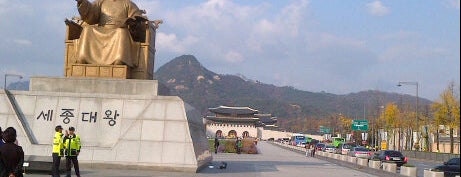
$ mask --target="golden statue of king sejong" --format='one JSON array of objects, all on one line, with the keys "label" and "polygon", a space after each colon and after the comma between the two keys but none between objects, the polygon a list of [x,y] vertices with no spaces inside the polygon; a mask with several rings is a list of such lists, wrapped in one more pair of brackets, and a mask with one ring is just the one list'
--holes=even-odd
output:
[{"label": "golden statue of king sejong", "polygon": [[73,20],[66,20],[67,27],[66,46],[66,60],[65,73],[67,77],[97,77],[120,78],[149,79],[153,79],[153,63],[155,51],[155,31],[161,21],[149,21],[146,16],[143,16],[144,11],[139,9],[131,0],[96,0],[92,2],[85,0],[76,0],[78,10],[80,17]]},{"label": "golden statue of king sejong", "polygon": [[87,0],[78,0],[78,10],[81,16],[81,19],[90,26],[83,28],[78,45],[79,48],[77,62],[80,63],[85,63],[104,64],[108,65],[113,64],[125,64],[133,68],[136,64],[132,60],[138,57],[139,43],[135,43],[132,39],[128,28],[132,29],[136,27],[136,18],[143,20],[142,13],[134,3],[129,0],[97,0],[91,3]]}]

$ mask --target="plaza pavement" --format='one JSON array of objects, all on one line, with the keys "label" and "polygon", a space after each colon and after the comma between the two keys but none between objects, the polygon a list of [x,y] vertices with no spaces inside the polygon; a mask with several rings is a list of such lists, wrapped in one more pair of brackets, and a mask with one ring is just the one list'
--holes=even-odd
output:
[{"label": "plaza pavement", "polygon": [[[310,157],[306,157],[302,154],[288,150],[266,142],[259,142],[257,146],[261,154],[233,154],[223,153],[213,154],[213,163],[209,166],[214,166],[213,168],[207,167],[203,169],[198,173],[163,172],[134,170],[112,169],[91,169],[85,168],[81,169],[81,176],[88,177],[164,177],[300,177],[304,176],[327,177],[372,177],[376,176],[364,172],[337,165],[333,163],[315,158]],[[36,177],[49,176],[48,174],[25,174],[26,177]],[[227,169],[221,169],[218,168],[221,162],[227,162]]]}]

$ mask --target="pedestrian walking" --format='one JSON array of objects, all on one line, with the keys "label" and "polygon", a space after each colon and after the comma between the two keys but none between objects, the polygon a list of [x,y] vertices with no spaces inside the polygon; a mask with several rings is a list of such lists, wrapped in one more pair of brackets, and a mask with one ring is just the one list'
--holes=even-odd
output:
[{"label": "pedestrian walking", "polygon": [[17,137],[16,130],[12,127],[8,127],[2,134],[2,141],[5,141],[4,145],[0,147],[0,177],[23,177],[24,152],[21,146],[16,145],[14,142],[15,142]]},{"label": "pedestrian walking", "polygon": [[69,131],[67,135],[65,136],[63,141],[64,143],[65,152],[66,160],[66,177],[70,177],[71,175],[71,169],[73,163],[75,174],[79,177],[80,177],[79,167],[78,160],[78,156],[80,152],[81,147],[80,136],[76,134],[75,133],[75,128],[73,127],[69,127]]},{"label": "pedestrian walking", "polygon": [[236,153],[239,154],[241,153],[242,142],[241,141],[238,137],[235,144],[236,149]]},{"label": "pedestrian walking", "polygon": [[242,150],[243,144],[242,139],[239,140],[237,146],[238,144],[238,150],[240,151],[238,151],[240,155],[241,152],[241,148]]},{"label": "pedestrian walking", "polygon": [[62,130],[63,130],[62,126],[59,125],[55,127],[55,134],[53,139],[52,154],[53,161],[52,168],[52,176],[54,177],[58,177],[60,176],[59,171],[61,157],[64,155],[63,136]]},{"label": "pedestrian walking", "polygon": [[310,147],[311,145],[310,144],[306,144],[305,146],[306,150],[306,154],[305,155],[306,157],[310,156],[311,151],[310,153]]},{"label": "pedestrian walking", "polygon": [[311,150],[311,157],[314,157],[316,149],[316,147],[313,143]]},{"label": "pedestrian walking", "polygon": [[215,154],[217,154],[219,146],[219,141],[217,137],[215,137],[214,146],[215,150]]}]

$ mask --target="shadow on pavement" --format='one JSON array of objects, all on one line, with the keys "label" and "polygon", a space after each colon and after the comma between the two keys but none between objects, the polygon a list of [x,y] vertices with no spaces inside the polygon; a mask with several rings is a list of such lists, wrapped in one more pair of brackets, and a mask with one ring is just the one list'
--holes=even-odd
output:
[{"label": "shadow on pavement", "polygon": [[257,172],[271,172],[278,171],[277,166],[301,166],[303,167],[315,165],[316,166],[325,166],[331,163],[324,162],[318,163],[320,162],[300,162],[278,161],[225,161],[227,164],[227,168],[223,169],[218,169],[222,161],[215,161],[210,164],[213,168],[206,167],[202,169],[199,173],[207,174],[224,173],[234,173]]}]

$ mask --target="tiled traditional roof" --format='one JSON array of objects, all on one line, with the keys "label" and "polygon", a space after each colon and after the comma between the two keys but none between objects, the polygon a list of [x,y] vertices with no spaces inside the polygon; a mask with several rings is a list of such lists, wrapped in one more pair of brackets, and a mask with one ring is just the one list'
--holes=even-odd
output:
[{"label": "tiled traditional roof", "polygon": [[218,106],[220,107],[213,108],[209,108],[210,113],[211,112],[223,114],[257,114],[258,112],[258,110],[250,108],[251,107],[234,107],[222,106]]},{"label": "tiled traditional roof", "polygon": [[219,117],[211,116],[207,116],[206,119],[209,120],[217,122],[250,122],[255,123],[259,121],[259,118],[253,117],[240,118],[236,117]]},{"label": "tiled traditional roof", "polygon": [[272,115],[270,114],[256,114],[257,118],[258,116],[262,124],[266,126],[271,125],[273,125],[277,123],[277,119],[276,117],[272,117]]}]

